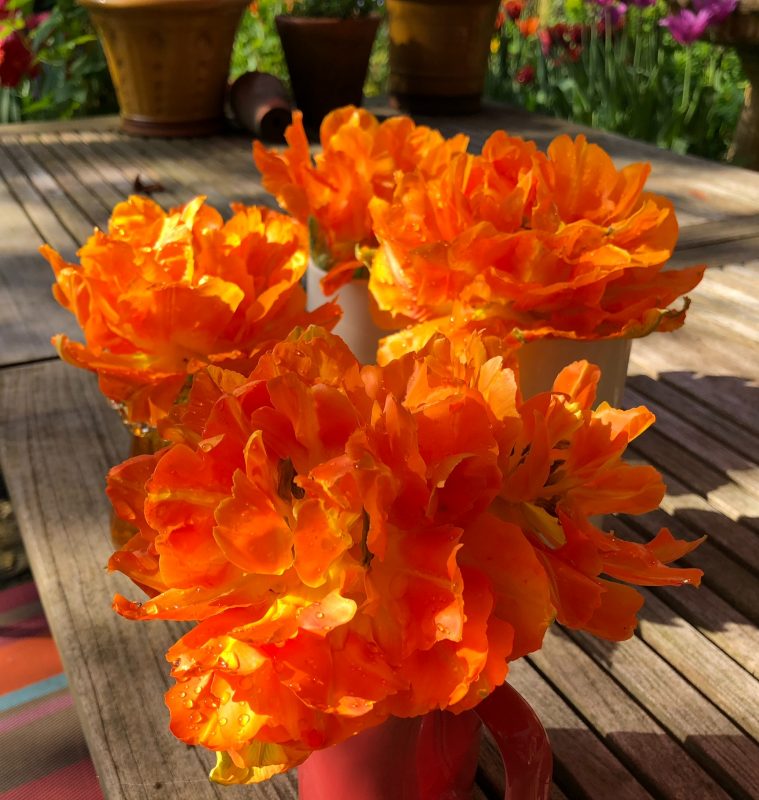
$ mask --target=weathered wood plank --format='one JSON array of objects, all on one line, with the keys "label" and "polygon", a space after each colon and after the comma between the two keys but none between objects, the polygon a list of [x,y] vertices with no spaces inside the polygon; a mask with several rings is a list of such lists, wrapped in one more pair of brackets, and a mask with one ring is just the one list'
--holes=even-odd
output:
[{"label": "weathered wood plank", "polygon": [[547,731],[554,756],[554,773],[556,782],[571,797],[580,797],[601,800],[608,797],[609,787],[614,787],[615,800],[626,800],[634,798],[650,798],[650,794],[604,745],[592,729],[539,674],[527,661],[518,661],[511,665],[509,680],[533,707]]},{"label": "weathered wood plank", "polygon": [[627,378],[627,385],[631,399],[634,395],[649,408],[654,409],[654,405],[674,411],[698,431],[698,435],[704,434],[712,441],[716,441],[753,461],[759,451],[759,435],[747,429],[743,423],[725,414],[719,416],[715,415],[713,410],[702,401],[666,382],[654,379],[646,375],[637,374]]},{"label": "weathered wood plank", "polygon": [[[686,620],[754,677],[759,679],[759,629],[747,618],[709,587],[714,570],[708,570],[706,579],[696,591],[684,591],[679,587],[661,587],[650,590],[670,608],[669,617],[673,619],[678,615]],[[631,525],[627,524],[624,517],[615,517],[612,528],[626,539],[643,543],[650,539]],[[684,564],[693,564],[692,558],[683,560]]]},{"label": "weathered wood plank", "polygon": [[139,177],[142,182],[162,186],[161,190],[155,192],[151,198],[166,208],[181,204],[188,199],[182,187],[166,175],[159,172],[154,165],[141,158],[139,153],[132,148],[129,142],[125,142],[121,136],[105,132],[101,134],[86,132],[78,135],[81,143],[88,149],[97,154],[100,160],[97,165],[100,171],[107,169],[114,186],[122,195],[122,199],[126,199],[129,195],[136,194],[135,180]]},{"label": "weathered wood plank", "polygon": [[171,182],[172,192],[181,198],[180,203],[187,202],[195,196],[201,194],[207,196],[209,203],[222,212],[228,208],[230,198],[228,194],[217,191],[202,175],[203,170],[198,164],[196,159],[192,159],[163,140],[146,140],[137,138],[130,142],[116,141],[117,137],[112,137],[111,146],[128,146],[128,151],[135,159],[135,163],[141,163],[158,176],[158,180],[165,185],[167,177]]},{"label": "weathered wood plank", "polygon": [[759,235],[720,243],[703,245],[699,248],[678,250],[668,263],[670,267],[681,267],[693,265],[699,263],[704,263],[713,268],[755,259],[759,253]]},{"label": "weathered wood plank", "polygon": [[[659,432],[670,442],[669,446],[673,453],[672,459],[679,462],[684,452],[707,465],[710,471],[703,479],[700,485],[711,489],[716,482],[724,483],[731,481],[750,497],[759,498],[759,470],[754,469],[755,461],[738,453],[732,448],[713,439],[695,425],[688,417],[651,399],[641,396],[631,387],[627,387],[624,394],[624,403],[630,407],[644,404],[656,414],[656,425],[654,430]],[[683,481],[696,488],[700,487],[690,483],[686,476],[691,473],[682,472]]]},{"label": "weathered wood plank", "polygon": [[[759,584],[754,573],[724,550],[714,544],[712,535],[724,517],[716,513],[711,513],[700,518],[700,524],[692,518],[685,522],[677,512],[672,516],[661,509],[650,513],[625,520],[644,533],[646,539],[652,539],[662,527],[668,527],[677,538],[690,539],[705,533],[711,536],[702,545],[682,559],[683,564],[701,569],[704,573],[704,583],[743,615],[754,623],[759,623]],[[606,527],[615,528],[613,522]]]},{"label": "weathered wood plank", "polygon": [[745,238],[755,238],[759,233],[759,214],[745,214],[685,227],[681,230],[678,239],[677,250],[682,251],[701,247],[712,244],[726,243]]},{"label": "weathered wood plank", "polygon": [[639,627],[640,638],[648,644],[686,679],[689,684],[697,688],[742,730],[755,739],[759,739],[759,704],[746,701],[757,693],[757,684],[752,676],[683,619],[672,615],[671,610],[650,592],[643,588],[642,593],[647,602]]},{"label": "weathered wood plank", "polygon": [[72,199],[66,193],[54,175],[42,162],[35,159],[29,148],[17,139],[4,141],[4,148],[10,155],[29,183],[33,185],[74,241],[78,242],[87,237],[92,231],[92,223]]},{"label": "weathered wood plank", "polygon": [[61,146],[66,154],[71,153],[76,155],[80,161],[89,166],[88,183],[105,204],[108,211],[117,203],[125,199],[133,191],[134,171],[127,174],[120,168],[120,155],[115,151],[100,147],[100,143],[94,139],[95,134],[90,133],[63,132],[61,136]]},{"label": "weathered wood plank", "polygon": [[211,186],[215,192],[226,198],[226,207],[232,202],[239,202],[248,205],[265,205],[276,209],[276,201],[261,185],[260,176],[253,162],[251,141],[230,137],[223,139],[215,136],[206,148],[199,140],[178,140],[172,143],[173,147],[191,160],[194,171],[202,181],[201,186]]},{"label": "weathered wood plank", "polygon": [[729,797],[698,764],[691,760],[681,746],[593,660],[558,627],[554,626],[546,636],[541,650],[530,656],[530,660],[560,693],[571,701],[577,713],[603,738],[604,742],[637,779],[656,797],[713,800]]},{"label": "weathered wood plank", "polygon": [[735,796],[747,800],[759,796],[759,746],[751,740],[726,716],[686,681],[651,648],[639,638],[635,637],[623,643],[606,642],[589,635],[571,632],[571,636],[597,662],[603,665],[614,678],[669,731],[698,762],[725,788]]},{"label": "weathered wood plank", "polygon": [[[743,528],[757,529],[757,519],[753,516],[757,509],[756,498],[724,476],[717,470],[684,450],[673,445],[671,441],[655,430],[650,430],[632,444],[631,451],[641,455],[667,476],[665,480],[673,495],[696,493],[706,498],[712,509],[741,524]],[[734,541],[730,545],[735,551],[740,546],[741,556],[756,560],[757,556],[750,554],[757,541],[749,534],[741,535],[742,543]],[[666,497],[663,507],[669,509]]]},{"label": "weathered wood plank", "polygon": [[[53,281],[52,272],[37,251],[42,242],[40,235],[4,181],[0,176],[0,217],[3,239],[0,269],[0,366],[56,357],[50,342],[51,332],[63,332],[75,336],[78,330],[73,317],[59,306],[52,296],[50,287]],[[0,163],[6,158],[0,153]]]},{"label": "weathered wood plank", "polygon": [[87,129],[92,130],[116,130],[119,125],[119,117],[115,115],[103,115],[105,116],[92,117],[84,119],[54,120],[33,122],[5,123],[0,127],[0,141],[7,136],[14,136],[20,133],[45,133]]},{"label": "weathered wood plank", "polygon": [[[92,230],[92,226],[102,226],[107,220],[106,211],[97,194],[91,191],[78,174],[79,162],[73,158],[71,152],[67,153],[67,157],[63,159],[59,158],[56,150],[49,141],[45,143],[38,137],[27,135],[19,138],[20,143],[31,158],[42,165],[54,178],[59,185],[64,191],[69,201],[79,209]],[[52,138],[48,133],[48,141]]]},{"label": "weathered wood plank", "polygon": [[113,206],[123,198],[123,194],[117,191],[111,183],[95,168],[93,161],[97,160],[91,149],[86,148],[73,138],[65,142],[57,135],[50,133],[39,134],[38,140],[51,159],[56,159],[64,168],[68,169],[90,197],[87,207],[95,217],[94,222],[101,228],[107,221],[109,213]]},{"label": "weathered wood plank", "polygon": [[76,241],[61,223],[35,187],[29,181],[24,173],[12,157],[9,149],[0,146],[0,175],[15,198],[38,232],[42,240],[50,242],[56,249],[65,253],[72,254],[76,247]]}]

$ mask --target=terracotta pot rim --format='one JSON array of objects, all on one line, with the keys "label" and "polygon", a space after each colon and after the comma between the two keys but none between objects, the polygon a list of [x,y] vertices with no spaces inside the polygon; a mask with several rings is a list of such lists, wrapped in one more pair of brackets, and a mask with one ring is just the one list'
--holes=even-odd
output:
[{"label": "terracotta pot rim", "polygon": [[212,10],[216,11],[226,8],[244,7],[249,4],[249,0],[76,0],[77,4],[90,10],[112,11],[153,10],[182,10],[193,11]]}]

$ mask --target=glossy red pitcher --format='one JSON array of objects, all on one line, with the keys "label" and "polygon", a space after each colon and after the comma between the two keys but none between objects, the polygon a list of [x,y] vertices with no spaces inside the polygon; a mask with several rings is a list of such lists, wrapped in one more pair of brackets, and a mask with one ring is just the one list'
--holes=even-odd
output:
[{"label": "glossy red pitcher", "polygon": [[479,751],[482,723],[490,730],[501,752],[506,770],[506,800],[546,800],[550,788],[552,763],[550,746],[544,729],[529,705],[510,685],[504,684],[479,705],[476,710],[458,715],[437,711],[422,717],[407,719],[391,718],[381,725],[363,732],[338,745],[314,753],[298,770],[299,800],[457,800],[471,800]]}]

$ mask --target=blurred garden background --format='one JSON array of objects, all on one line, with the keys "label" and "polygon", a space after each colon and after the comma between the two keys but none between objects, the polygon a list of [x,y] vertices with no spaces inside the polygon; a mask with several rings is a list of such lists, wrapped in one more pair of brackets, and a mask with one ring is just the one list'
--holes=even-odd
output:
[{"label": "blurred garden background", "polygon": [[[657,144],[678,152],[724,160],[742,107],[746,79],[734,49],[710,41],[710,28],[735,10],[736,0],[696,0],[685,10],[663,0],[507,0],[501,6],[493,32],[485,97]],[[0,0],[0,123],[28,120],[59,119],[117,112],[117,105],[104,57],[85,11],[72,0]],[[287,81],[287,70],[273,18],[284,9],[287,0],[254,0],[240,25],[232,58],[231,79],[254,69],[272,73]],[[383,25],[374,48],[365,94],[370,97],[385,94],[388,74],[388,36]]]}]

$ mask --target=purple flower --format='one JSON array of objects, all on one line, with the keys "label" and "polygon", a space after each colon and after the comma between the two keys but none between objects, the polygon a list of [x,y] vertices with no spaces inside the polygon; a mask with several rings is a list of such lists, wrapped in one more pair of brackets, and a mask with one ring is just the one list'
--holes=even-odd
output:
[{"label": "purple flower", "polygon": [[618,2],[618,3],[607,8],[607,12],[610,18],[610,22],[613,27],[619,27],[624,21],[628,6],[623,2]]},{"label": "purple flower", "polygon": [[689,45],[701,36],[712,21],[710,13],[704,9],[695,13],[685,8],[676,14],[663,18],[659,23],[662,27],[666,27],[677,42],[684,45]]},{"label": "purple flower", "polygon": [[723,22],[731,15],[738,5],[738,0],[693,0],[693,6],[698,11],[707,11],[710,16],[710,24],[718,24]]}]

